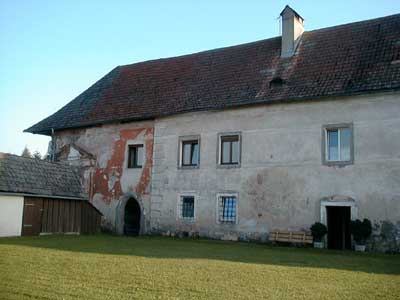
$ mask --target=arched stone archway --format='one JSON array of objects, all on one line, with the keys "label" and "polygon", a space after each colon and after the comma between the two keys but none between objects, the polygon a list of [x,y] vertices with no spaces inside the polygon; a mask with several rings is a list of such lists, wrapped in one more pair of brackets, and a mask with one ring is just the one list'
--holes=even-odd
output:
[{"label": "arched stone archway", "polygon": [[134,198],[130,198],[126,204],[125,206],[124,217],[124,235],[135,236],[139,235],[140,230],[141,212],[141,211],[140,207],[138,203]]},{"label": "arched stone archway", "polygon": [[119,235],[125,235],[123,234],[132,235],[137,235],[142,233],[145,231],[144,224],[145,224],[144,220],[143,205],[141,200],[135,193],[131,192],[121,197],[116,209],[116,230]]}]

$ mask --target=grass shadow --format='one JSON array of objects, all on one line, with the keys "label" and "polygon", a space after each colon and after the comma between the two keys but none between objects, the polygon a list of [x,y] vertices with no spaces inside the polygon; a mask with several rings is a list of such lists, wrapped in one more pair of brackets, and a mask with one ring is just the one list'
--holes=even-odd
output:
[{"label": "grass shadow", "polygon": [[244,263],[263,264],[296,267],[323,268],[363,272],[379,274],[400,274],[400,255],[396,255],[368,253],[358,253],[346,251],[319,250],[311,248],[304,248],[282,247],[249,243],[219,241],[202,239],[196,240],[149,236],[144,236],[133,238],[101,234],[90,236],[53,236],[6,238],[0,238],[0,246],[4,244],[43,248],[66,251],[115,255],[128,255],[153,258],[188,259],[198,259],[219,260]]}]

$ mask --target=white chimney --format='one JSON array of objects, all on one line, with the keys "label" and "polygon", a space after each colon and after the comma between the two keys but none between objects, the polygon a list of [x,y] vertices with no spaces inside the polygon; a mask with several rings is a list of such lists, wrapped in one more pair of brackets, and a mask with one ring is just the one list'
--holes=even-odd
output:
[{"label": "white chimney", "polygon": [[280,14],[282,18],[282,29],[281,52],[281,57],[291,57],[295,52],[297,46],[300,40],[301,36],[304,31],[304,20],[297,12],[287,5]]}]

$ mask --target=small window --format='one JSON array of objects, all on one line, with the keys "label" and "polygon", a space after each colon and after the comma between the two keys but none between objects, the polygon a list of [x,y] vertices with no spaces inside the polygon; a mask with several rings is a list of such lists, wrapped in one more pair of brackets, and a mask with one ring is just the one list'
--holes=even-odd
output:
[{"label": "small window", "polygon": [[218,221],[221,223],[236,223],[237,219],[237,196],[228,195],[226,196],[219,196],[218,199]]},{"label": "small window", "polygon": [[324,129],[324,162],[327,164],[351,164],[353,161],[353,155],[352,128],[349,124],[348,126],[326,126]]},{"label": "small window", "polygon": [[181,163],[182,161],[182,166],[198,166],[199,162],[199,144],[198,140],[193,140],[189,141],[182,141],[182,156]]},{"label": "small window", "polygon": [[178,207],[180,219],[185,220],[194,220],[194,216],[195,202],[194,196],[180,196],[179,206]]},{"label": "small window", "polygon": [[240,140],[239,135],[227,135],[225,136],[221,136],[220,139],[220,164],[225,165],[238,165],[240,161]]},{"label": "small window", "polygon": [[179,143],[178,164],[178,168],[186,168],[190,169],[194,168],[198,168],[200,163],[200,136],[196,135],[188,136],[179,137]]},{"label": "small window", "polygon": [[128,168],[142,168],[143,164],[143,145],[131,145],[129,146],[128,161]]}]

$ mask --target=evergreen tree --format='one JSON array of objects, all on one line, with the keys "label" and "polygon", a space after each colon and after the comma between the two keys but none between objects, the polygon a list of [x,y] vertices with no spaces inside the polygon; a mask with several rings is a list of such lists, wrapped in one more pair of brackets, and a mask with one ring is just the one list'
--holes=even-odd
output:
[{"label": "evergreen tree", "polygon": [[21,155],[22,157],[31,158],[32,158],[32,155],[30,151],[26,145]]}]

